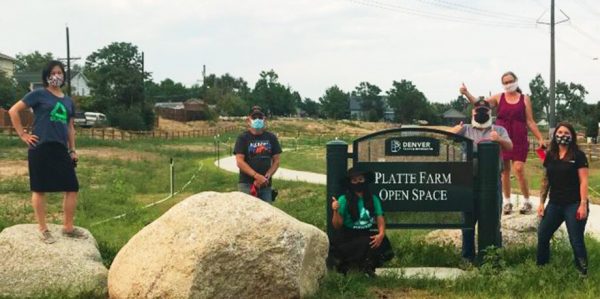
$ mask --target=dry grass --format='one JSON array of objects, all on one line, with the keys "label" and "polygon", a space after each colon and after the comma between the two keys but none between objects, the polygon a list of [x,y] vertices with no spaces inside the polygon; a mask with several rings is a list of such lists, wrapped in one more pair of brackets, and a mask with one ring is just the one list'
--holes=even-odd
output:
[{"label": "dry grass", "polygon": [[115,159],[117,160],[134,161],[151,160],[155,160],[159,158],[157,154],[117,148],[109,147],[92,147],[88,148],[78,149],[78,154],[80,159],[85,159],[85,157],[92,157],[102,159],[111,160]]},{"label": "dry grass", "polygon": [[8,178],[13,178],[23,176],[28,176],[28,166],[27,161],[23,160],[3,160],[0,166],[0,180]]}]

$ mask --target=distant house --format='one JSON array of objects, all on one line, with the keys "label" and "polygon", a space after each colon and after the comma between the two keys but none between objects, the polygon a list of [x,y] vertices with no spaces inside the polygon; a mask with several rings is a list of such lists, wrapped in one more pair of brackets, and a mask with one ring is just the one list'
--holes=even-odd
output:
[{"label": "distant house", "polygon": [[90,93],[90,89],[88,84],[89,80],[87,78],[83,73],[79,71],[75,72],[71,71],[71,92],[73,96],[88,96],[92,93]]},{"label": "distant house", "polygon": [[198,99],[190,99],[184,102],[172,102],[168,103],[164,102],[155,104],[155,110],[159,116],[168,119],[184,122],[198,120],[203,120],[207,119],[208,115],[209,109],[208,105],[202,100]]},{"label": "distant house", "polygon": [[[90,96],[90,89],[88,83],[89,81],[85,75],[81,72],[71,72],[71,94],[74,96]],[[15,79],[23,85],[29,85],[29,90],[33,90],[39,88],[43,88],[43,84],[41,76],[41,72],[20,72],[14,74]]]},{"label": "distant house", "polygon": [[451,108],[443,113],[442,116],[444,125],[453,126],[461,122],[467,123],[467,116],[461,112],[455,109]]},{"label": "distant house", "polygon": [[154,106],[155,109],[158,108],[180,109],[184,109],[184,107],[183,102],[156,102]]},{"label": "distant house", "polygon": [[8,78],[9,78],[13,77],[14,73],[16,59],[4,54],[0,53],[0,71],[4,72]]},{"label": "distant house", "polygon": [[[359,119],[361,120],[366,119],[367,115],[366,114],[362,107],[362,101],[361,97],[357,96],[349,96],[349,103],[350,115],[351,119]],[[384,112],[383,119],[386,121],[394,121],[395,117],[395,113],[393,109],[389,105],[387,96],[382,96],[384,104]]]},{"label": "distant house", "polygon": [[20,72],[14,74],[14,78],[22,85],[28,86],[28,87],[30,91],[35,89],[42,88],[44,87],[41,76],[41,72]]}]

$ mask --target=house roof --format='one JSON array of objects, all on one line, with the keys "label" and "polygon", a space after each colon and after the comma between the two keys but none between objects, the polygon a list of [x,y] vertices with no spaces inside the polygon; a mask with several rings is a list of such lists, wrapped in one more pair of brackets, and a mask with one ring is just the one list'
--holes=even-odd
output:
[{"label": "house roof", "polygon": [[0,54],[0,59],[12,61],[17,61],[16,59],[5,54],[1,53]]},{"label": "house roof", "polygon": [[37,72],[15,72],[14,77],[17,81],[22,82],[30,82],[28,83],[37,82],[42,82],[41,75],[41,73]]},{"label": "house roof", "polygon": [[162,108],[179,109],[184,109],[184,106],[182,102],[158,102],[153,106],[156,108]]},{"label": "house roof", "polygon": [[443,118],[466,118],[466,115],[460,112],[455,109],[451,108],[443,113]]}]

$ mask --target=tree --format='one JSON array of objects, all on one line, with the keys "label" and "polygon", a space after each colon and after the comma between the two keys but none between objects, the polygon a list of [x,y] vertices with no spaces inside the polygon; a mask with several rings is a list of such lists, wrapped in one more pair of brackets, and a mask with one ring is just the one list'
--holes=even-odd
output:
[{"label": "tree", "polygon": [[529,83],[531,93],[530,97],[534,118],[534,119],[539,120],[550,114],[549,113],[549,91],[541,75],[542,74],[537,74],[535,78]]},{"label": "tree", "polygon": [[575,123],[580,123],[584,120],[581,119],[585,106],[585,95],[588,93],[582,85],[573,83],[568,84],[565,82],[558,81],[556,85],[556,104],[557,120],[566,120]]},{"label": "tree", "polygon": [[247,115],[250,108],[248,104],[239,96],[233,93],[226,93],[221,99],[217,107],[221,115],[232,116],[243,116]]},{"label": "tree", "polygon": [[295,114],[296,112],[296,104],[299,94],[292,92],[289,86],[284,86],[278,82],[278,76],[273,69],[269,71],[262,71],[260,74],[260,79],[256,82],[255,87],[252,91],[251,96],[252,101],[251,105],[259,105],[269,114],[281,116]]},{"label": "tree", "polygon": [[[137,47],[129,43],[121,42],[116,42],[94,52],[86,58],[85,69],[85,73],[89,80],[92,95],[94,99],[94,103],[93,107],[100,112],[105,112],[114,126],[124,122],[126,113],[121,113],[124,111],[131,113],[139,113],[143,115],[141,118],[144,122],[145,128],[150,128],[153,124],[152,107],[144,102],[143,81],[150,77],[148,72],[142,73],[142,57]],[[119,119],[111,118],[111,115],[120,115]],[[139,127],[139,125],[135,124],[128,127]]]},{"label": "tree", "polygon": [[335,119],[347,119],[350,117],[349,102],[348,103],[349,98],[348,94],[341,90],[338,86],[334,85],[326,90],[324,96],[320,100],[322,108],[322,112],[325,117]]},{"label": "tree", "polygon": [[391,108],[394,109],[396,121],[403,123],[412,123],[416,120],[426,120],[430,122],[435,121],[436,116],[432,110],[429,103],[424,94],[420,91],[409,81],[403,79],[399,82],[397,81],[393,81],[393,87],[387,92],[388,96],[388,102]]},{"label": "tree", "polygon": [[305,98],[303,102],[300,102],[299,107],[299,108],[305,112],[307,116],[312,117],[317,117],[320,115],[321,105],[319,102],[313,101],[313,100],[309,98]]},{"label": "tree", "polygon": [[361,107],[366,116],[366,120],[371,121],[378,121],[382,119],[384,114],[385,105],[383,101],[383,98],[379,96],[381,89],[377,86],[368,82],[361,82],[355,89],[352,95],[358,96],[361,100]]},{"label": "tree", "polygon": [[20,53],[16,55],[15,72],[19,73],[26,72],[32,72],[41,73],[42,69],[47,65],[49,61],[54,60],[53,54],[49,52],[45,54],[42,54],[37,51],[33,51],[35,52],[28,54],[24,54]]},{"label": "tree", "polygon": [[17,89],[16,83],[13,79],[9,78],[6,73],[0,70],[0,108],[5,108],[7,109],[15,103],[16,99],[16,87]]}]

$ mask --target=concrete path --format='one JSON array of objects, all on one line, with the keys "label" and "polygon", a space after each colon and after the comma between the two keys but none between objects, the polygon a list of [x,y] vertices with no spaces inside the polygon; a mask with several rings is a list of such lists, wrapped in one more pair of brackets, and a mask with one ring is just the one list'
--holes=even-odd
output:
[{"label": "concrete path", "polygon": [[[326,175],[309,172],[292,170],[279,167],[273,178],[284,180],[305,182],[326,185]],[[229,157],[223,158],[216,162],[215,161],[215,165],[227,171],[238,173],[239,172],[234,155]]]},{"label": "concrete path", "polygon": [[[279,168],[274,177],[278,179],[296,181],[300,181],[326,185],[326,175],[309,172],[292,170],[283,168]],[[590,204],[590,210],[589,212],[590,216],[587,223],[586,232],[593,236],[596,239],[600,240],[600,205]],[[224,158],[214,164],[225,170],[236,173],[239,171],[236,164],[235,157],[233,156]],[[534,205],[533,212],[535,212],[539,203],[539,197],[531,197],[530,199]],[[518,207],[513,211],[518,213]],[[518,198],[522,200],[522,197]]]}]

